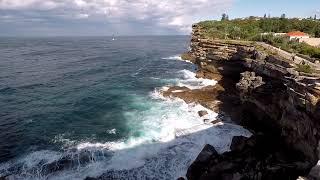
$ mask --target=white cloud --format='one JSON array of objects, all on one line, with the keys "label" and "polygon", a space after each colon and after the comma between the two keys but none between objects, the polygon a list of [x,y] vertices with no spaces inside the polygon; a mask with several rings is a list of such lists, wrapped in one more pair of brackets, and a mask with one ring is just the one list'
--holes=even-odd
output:
[{"label": "white cloud", "polygon": [[75,16],[76,18],[81,19],[86,19],[90,16],[87,14],[79,14]]},{"label": "white cloud", "polygon": [[41,10],[52,9],[57,8],[59,4],[61,4],[62,3],[56,0],[0,0],[0,9],[18,9],[16,10],[23,9],[43,9]]},{"label": "white cloud", "polygon": [[[27,11],[38,10],[42,10],[41,13],[52,13],[49,15],[57,15],[57,17],[66,17],[78,19],[91,18],[97,18],[109,21],[115,20],[123,22],[128,21],[134,21],[170,27],[178,29],[182,31],[190,31],[190,25],[204,17],[204,18],[216,16],[231,6],[234,0],[0,0],[0,10],[22,10]],[[43,10],[50,10],[47,12],[43,12]]]}]

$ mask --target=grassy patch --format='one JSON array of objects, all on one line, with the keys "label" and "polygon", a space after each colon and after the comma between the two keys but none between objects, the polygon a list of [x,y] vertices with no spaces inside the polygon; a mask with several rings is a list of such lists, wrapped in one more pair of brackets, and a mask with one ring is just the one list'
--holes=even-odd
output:
[{"label": "grassy patch", "polygon": [[306,64],[301,64],[297,65],[297,66],[296,70],[299,72],[309,73],[310,74],[314,72],[314,71],[310,65]]}]

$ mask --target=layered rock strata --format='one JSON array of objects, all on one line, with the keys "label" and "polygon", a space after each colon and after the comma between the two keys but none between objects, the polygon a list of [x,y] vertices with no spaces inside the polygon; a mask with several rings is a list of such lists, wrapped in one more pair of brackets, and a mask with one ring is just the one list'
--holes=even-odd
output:
[{"label": "layered rock strata", "polygon": [[[254,132],[253,137],[245,141],[243,148],[219,155],[211,149],[211,155],[206,158],[200,154],[196,161],[190,167],[187,175],[188,179],[280,179],[295,179],[299,176],[306,176],[310,170],[317,162],[319,158],[320,102],[320,77],[318,73],[309,74],[296,71],[297,62],[276,49],[262,43],[253,42],[210,39],[204,38],[202,28],[194,24],[190,52],[199,68],[197,77],[212,78],[219,81],[216,87],[194,91],[188,90],[177,94],[165,92],[169,95],[200,103],[207,107],[228,115],[234,120]],[[315,69],[319,68],[311,62],[304,62]],[[202,153],[213,147],[206,147]],[[196,94],[202,94],[198,99]]]}]

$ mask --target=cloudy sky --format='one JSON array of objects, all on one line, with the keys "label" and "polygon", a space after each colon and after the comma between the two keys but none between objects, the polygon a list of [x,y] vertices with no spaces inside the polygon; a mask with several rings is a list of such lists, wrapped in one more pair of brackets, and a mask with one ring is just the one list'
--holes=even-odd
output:
[{"label": "cloudy sky", "polygon": [[219,19],[223,12],[228,13],[231,18],[253,15],[257,15],[261,16],[265,13],[275,16],[285,13],[289,16],[305,17],[318,14],[320,18],[320,0],[215,0],[0,0],[0,36],[68,36],[72,35],[77,36],[122,35],[161,35],[184,34],[190,33],[190,25],[195,22],[208,19]]}]

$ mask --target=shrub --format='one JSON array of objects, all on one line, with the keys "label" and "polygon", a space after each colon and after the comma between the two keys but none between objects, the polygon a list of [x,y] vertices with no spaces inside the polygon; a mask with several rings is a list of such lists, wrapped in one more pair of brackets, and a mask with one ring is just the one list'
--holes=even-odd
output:
[{"label": "shrub", "polygon": [[311,66],[307,64],[298,64],[296,70],[299,72],[309,73],[313,73],[313,70]]}]

